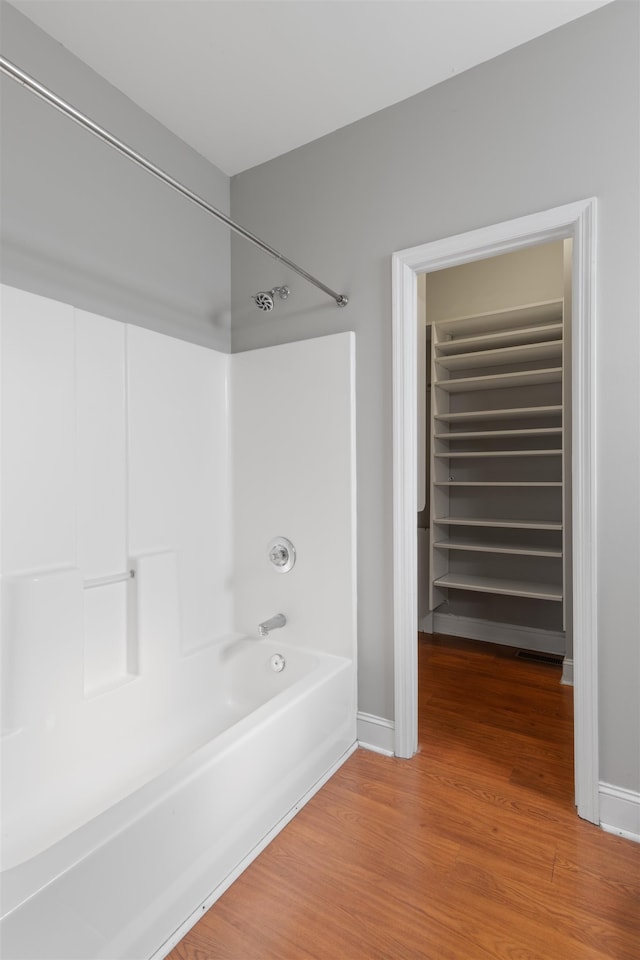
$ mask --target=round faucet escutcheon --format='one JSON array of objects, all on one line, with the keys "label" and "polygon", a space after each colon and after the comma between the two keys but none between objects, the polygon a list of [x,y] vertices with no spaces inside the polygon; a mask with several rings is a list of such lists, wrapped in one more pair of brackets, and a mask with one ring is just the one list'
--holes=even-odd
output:
[{"label": "round faucet escutcheon", "polygon": [[286,573],[290,571],[295,564],[296,558],[296,551],[292,542],[284,537],[276,537],[268,544],[268,559],[278,573]]}]

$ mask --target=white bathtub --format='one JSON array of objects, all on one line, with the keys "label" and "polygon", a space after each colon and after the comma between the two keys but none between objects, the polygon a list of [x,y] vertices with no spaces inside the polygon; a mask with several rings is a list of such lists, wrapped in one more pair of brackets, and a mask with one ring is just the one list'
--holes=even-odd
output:
[{"label": "white bathtub", "polygon": [[[298,649],[272,639],[265,641],[232,641],[219,648],[219,662],[226,662],[224,709],[221,713],[219,696],[211,707],[208,733],[203,719],[193,745],[173,765],[50,845],[43,847],[43,837],[58,835],[60,821],[36,831],[40,839],[34,844],[26,834],[17,840],[10,830],[9,867],[1,872],[2,920],[0,926],[3,958],[36,958],[65,960],[161,958],[297,810],[355,748],[355,668],[352,660]],[[269,660],[274,653],[283,653],[287,665],[281,673],[273,673]]]}]

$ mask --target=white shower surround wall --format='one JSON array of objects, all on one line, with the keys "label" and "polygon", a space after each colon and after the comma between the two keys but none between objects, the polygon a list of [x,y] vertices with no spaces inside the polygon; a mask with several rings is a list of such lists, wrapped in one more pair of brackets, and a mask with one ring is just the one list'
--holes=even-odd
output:
[{"label": "white shower surround wall", "polygon": [[[350,656],[356,635],[355,570],[356,503],[355,472],[355,406],[354,333],[345,333],[233,355],[232,388],[236,554],[235,563],[235,628],[245,634],[255,630],[255,624],[282,610],[293,630],[304,626],[305,641],[313,648],[341,656]],[[287,537],[296,547],[296,565],[283,576],[265,564],[263,551],[256,552],[252,544],[267,545],[275,534]]]},{"label": "white shower surround wall", "polygon": [[[3,859],[4,949],[14,956],[148,957],[223,883],[256,846],[345,757],[355,742],[355,479],[353,334],[342,334],[231,357],[11,288],[2,287]],[[256,635],[258,621],[284,611],[289,622],[273,641],[291,650],[281,681],[266,673],[263,642],[241,640]],[[290,537],[299,552],[295,569],[283,577],[267,564],[266,545],[276,534]],[[117,891],[135,861],[140,894],[130,898],[133,913],[119,912]],[[86,582],[131,570],[135,578],[88,589]],[[158,828],[164,811],[173,810],[169,832]],[[105,903],[96,913],[89,905],[97,896]]]}]

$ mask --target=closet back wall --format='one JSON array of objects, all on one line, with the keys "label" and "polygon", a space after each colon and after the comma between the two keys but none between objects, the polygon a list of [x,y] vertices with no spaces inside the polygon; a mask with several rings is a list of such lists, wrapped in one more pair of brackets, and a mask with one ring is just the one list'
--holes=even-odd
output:
[{"label": "closet back wall", "polygon": [[[229,279],[230,245],[229,230],[4,75],[0,79],[2,124],[0,281],[103,315],[229,352]],[[6,57],[221,210],[229,212],[229,179],[221,172],[12,7],[0,0],[0,51]]]},{"label": "closet back wall", "polygon": [[509,309],[524,304],[560,299],[563,295],[563,241],[557,241],[427,274],[425,305],[427,323]]}]

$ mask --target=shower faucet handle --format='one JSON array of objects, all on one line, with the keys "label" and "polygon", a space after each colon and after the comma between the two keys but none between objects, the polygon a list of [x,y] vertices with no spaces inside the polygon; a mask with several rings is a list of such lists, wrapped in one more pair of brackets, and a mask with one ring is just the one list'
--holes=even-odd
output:
[{"label": "shower faucet handle", "polygon": [[277,537],[268,544],[268,559],[278,573],[284,573],[289,572],[294,566],[296,559],[296,551],[293,543],[284,537]]},{"label": "shower faucet handle", "polygon": [[277,566],[283,566],[287,561],[289,557],[289,552],[283,545],[279,544],[272,548],[269,554],[269,558],[272,563]]}]

